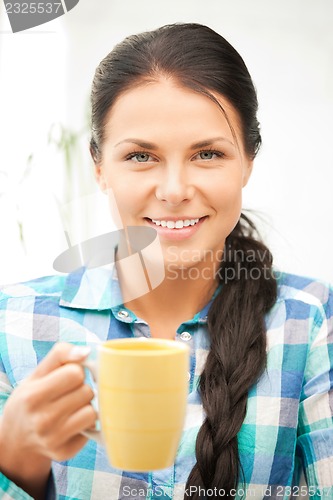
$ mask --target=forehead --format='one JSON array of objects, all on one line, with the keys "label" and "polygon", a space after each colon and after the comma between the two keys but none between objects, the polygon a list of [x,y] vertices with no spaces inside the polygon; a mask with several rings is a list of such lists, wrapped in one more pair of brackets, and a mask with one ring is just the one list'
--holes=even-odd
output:
[{"label": "forehead", "polygon": [[163,79],[159,81],[146,82],[131,88],[119,96],[108,113],[105,126],[105,138],[121,140],[127,137],[135,137],[138,133],[151,136],[162,137],[176,136],[187,137],[192,140],[194,135],[202,134],[213,137],[215,133],[222,132],[230,140],[234,140],[233,131],[236,135],[238,143],[241,143],[241,128],[239,114],[223,95],[211,92],[220,105],[220,106],[206,95],[176,84],[172,79]]}]

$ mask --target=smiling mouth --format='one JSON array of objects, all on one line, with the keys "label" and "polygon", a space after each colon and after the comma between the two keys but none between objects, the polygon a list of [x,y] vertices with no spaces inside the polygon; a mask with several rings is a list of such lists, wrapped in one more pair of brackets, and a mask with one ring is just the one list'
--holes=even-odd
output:
[{"label": "smiling mouth", "polygon": [[191,219],[182,219],[172,220],[164,219],[166,220],[160,219],[151,219],[147,217],[145,219],[151,223],[152,223],[157,226],[160,226],[164,228],[173,229],[182,229],[185,227],[195,226],[197,224],[201,221],[206,218],[206,216],[204,217],[197,218]]}]

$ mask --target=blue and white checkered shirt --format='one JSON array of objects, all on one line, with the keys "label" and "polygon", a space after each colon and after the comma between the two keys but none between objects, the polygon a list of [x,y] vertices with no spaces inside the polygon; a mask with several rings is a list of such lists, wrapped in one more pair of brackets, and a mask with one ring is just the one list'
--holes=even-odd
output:
[{"label": "blue and white checkered shirt", "polygon": [[[249,394],[246,416],[238,436],[240,457],[246,481],[235,493],[235,498],[257,499],[272,498],[281,500],[304,497],[307,492],[312,500],[333,500],[333,290],[323,283],[287,274],[279,274],[278,300],[267,316],[267,368]],[[149,325],[123,306],[118,282],[114,273],[107,269],[82,270],[67,276],[53,276],[3,288],[0,294],[0,412],[16,385],[30,374],[56,342],[63,341],[79,345],[91,345],[107,339],[150,336]],[[191,319],[178,326],[176,338],[191,345],[191,360],[188,408],[184,431],[174,465],[165,470],[148,473],[131,473],[114,469],[109,465],[104,449],[91,440],[73,459],[62,462],[53,462],[52,472],[56,491],[49,495],[58,499],[89,500],[146,499],[183,500],[186,480],[195,462],[195,448],[196,436],[204,417],[197,385],[208,352],[207,317],[210,303]],[[29,499],[29,495],[0,473],[0,499]],[[302,468],[309,487],[298,487]],[[212,497],[212,491],[202,492],[202,499]],[[223,492],[217,492],[215,498],[223,498]]]}]

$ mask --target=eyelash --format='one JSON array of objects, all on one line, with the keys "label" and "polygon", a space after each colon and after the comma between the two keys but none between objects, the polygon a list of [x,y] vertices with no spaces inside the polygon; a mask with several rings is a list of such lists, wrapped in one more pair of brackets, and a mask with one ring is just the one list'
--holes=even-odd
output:
[{"label": "eyelash", "polygon": [[[224,158],[225,156],[225,154],[223,152],[211,149],[202,149],[195,154],[198,155],[199,155],[206,152],[215,154],[218,158]],[[148,156],[152,156],[148,152],[141,150],[143,151],[134,151],[125,157],[125,161],[133,159],[133,158],[138,155],[147,154]],[[144,163],[146,162],[141,162]]]},{"label": "eyelash", "polygon": [[217,150],[209,149],[202,149],[196,154],[198,155],[206,152],[215,154],[218,158],[224,158],[225,156],[226,155],[222,152]]},{"label": "eyelash", "polygon": [[125,157],[125,160],[130,160],[136,156],[138,155],[142,155],[147,154],[148,156],[152,156],[147,152],[142,150],[143,151],[134,151]]}]

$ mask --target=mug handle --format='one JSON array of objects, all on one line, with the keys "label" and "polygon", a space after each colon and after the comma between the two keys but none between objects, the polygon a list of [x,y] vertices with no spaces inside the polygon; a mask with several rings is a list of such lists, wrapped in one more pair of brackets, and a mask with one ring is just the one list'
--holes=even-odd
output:
[{"label": "mug handle", "polygon": [[[102,434],[103,433],[99,430],[91,430],[93,429],[89,430],[81,431],[81,434],[88,438],[93,440],[99,444],[105,447],[105,443]],[[96,360],[90,359],[88,358],[82,362],[82,365],[89,370],[91,374],[94,381],[97,382],[97,365]],[[98,412],[98,401],[97,394],[96,390],[93,389],[95,395],[95,399],[97,408],[97,414]]]}]

